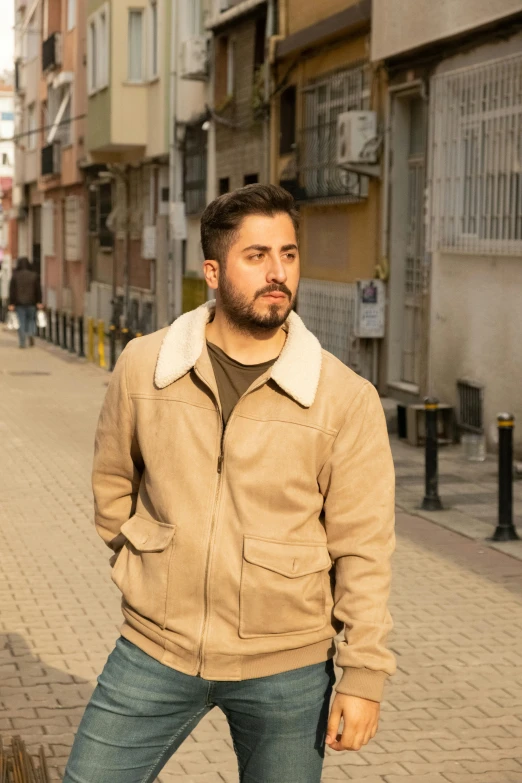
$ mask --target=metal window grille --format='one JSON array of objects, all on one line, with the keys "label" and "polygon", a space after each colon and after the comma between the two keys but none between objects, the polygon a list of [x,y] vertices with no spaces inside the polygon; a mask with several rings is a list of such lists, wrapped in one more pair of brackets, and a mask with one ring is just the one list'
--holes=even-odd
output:
[{"label": "metal window grille", "polygon": [[316,335],[322,346],[346,364],[352,366],[358,363],[354,338],[357,289],[356,284],[339,283],[303,278],[300,283],[297,309],[306,326]]},{"label": "metal window grille", "polygon": [[459,404],[459,425],[461,429],[482,434],[484,429],[483,405],[484,393],[484,387],[472,381],[464,380],[458,380],[457,385]]},{"label": "metal window grille", "polygon": [[337,116],[345,111],[366,109],[370,108],[369,67],[363,63],[358,65],[331,74],[325,78],[310,83],[303,90],[304,117],[298,152],[298,169],[300,184],[304,192],[302,196],[307,199],[335,196],[344,196],[347,200],[356,202],[368,196],[368,178],[340,169],[336,164]]},{"label": "metal window grille", "polygon": [[431,184],[430,246],[433,251],[438,249],[463,252],[514,255],[522,254],[522,55],[516,55],[435,76],[432,81],[431,126],[432,167]]}]

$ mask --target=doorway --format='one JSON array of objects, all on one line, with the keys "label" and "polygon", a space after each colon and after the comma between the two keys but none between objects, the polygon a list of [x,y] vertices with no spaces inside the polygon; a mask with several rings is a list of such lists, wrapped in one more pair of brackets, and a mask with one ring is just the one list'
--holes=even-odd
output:
[{"label": "doorway", "polygon": [[427,103],[418,90],[399,93],[392,96],[391,135],[392,164],[390,171],[390,327],[388,385],[417,400],[424,392],[427,358],[426,310],[427,306],[427,289],[425,257],[425,215]]}]

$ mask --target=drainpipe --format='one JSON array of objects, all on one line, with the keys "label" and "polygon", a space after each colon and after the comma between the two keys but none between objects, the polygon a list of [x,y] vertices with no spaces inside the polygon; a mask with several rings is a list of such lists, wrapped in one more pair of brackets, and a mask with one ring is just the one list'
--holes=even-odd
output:
[{"label": "drainpipe", "polygon": [[264,160],[264,182],[269,183],[271,178],[270,161],[270,138],[271,116],[270,86],[271,84],[271,40],[274,34],[275,16],[274,0],[268,0],[267,9],[267,16],[265,38],[266,36],[265,57],[265,82],[264,86],[265,102],[265,115],[263,126]]},{"label": "drainpipe", "polygon": [[176,187],[177,183],[177,151],[176,147],[177,141],[176,137],[177,119],[177,91],[178,27],[178,2],[171,3],[171,39],[169,84],[170,106],[169,129],[169,207],[167,284],[168,292],[168,317],[169,321],[181,315],[181,258],[179,258],[179,249],[174,234],[172,209],[177,197]]},{"label": "drainpipe", "polygon": [[129,304],[130,272],[129,274],[130,264],[129,260],[130,244],[130,167],[126,165],[123,171],[123,176],[125,195],[125,214],[124,229],[123,258],[123,286],[124,290],[123,305],[123,316],[125,326],[128,326]]}]

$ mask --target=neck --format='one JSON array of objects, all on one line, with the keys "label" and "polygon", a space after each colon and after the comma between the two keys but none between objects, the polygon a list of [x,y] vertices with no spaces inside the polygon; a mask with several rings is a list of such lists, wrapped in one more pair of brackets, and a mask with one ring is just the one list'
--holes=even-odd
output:
[{"label": "neck", "polygon": [[222,310],[217,306],[214,318],[206,327],[206,338],[221,349],[230,357],[243,364],[256,364],[274,359],[280,354],[286,339],[286,334],[281,327],[271,330],[260,330],[246,331],[235,328],[226,317]]}]

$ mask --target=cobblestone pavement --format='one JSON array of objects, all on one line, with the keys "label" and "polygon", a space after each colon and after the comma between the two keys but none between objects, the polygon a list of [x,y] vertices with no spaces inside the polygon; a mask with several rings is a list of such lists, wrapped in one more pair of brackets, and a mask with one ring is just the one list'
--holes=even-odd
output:
[{"label": "cobblestone pavement", "polygon": [[[49,756],[54,780],[60,780],[78,721],[120,628],[119,594],[109,578],[108,552],[92,527],[90,476],[93,433],[108,374],[72,359],[55,347],[19,351],[12,335],[0,333],[0,735],[5,741],[19,733],[33,751],[43,744]],[[397,517],[398,546],[394,559],[392,610],[395,626],[389,641],[397,656],[398,673],[387,685],[376,738],[358,753],[328,754],[322,779],[371,783],[522,783],[522,566],[517,559],[416,516],[400,512]],[[224,715],[214,710],[198,727],[161,774],[161,783],[235,783],[239,778]],[[397,461],[413,458],[410,448]]]}]

